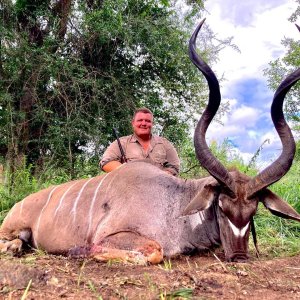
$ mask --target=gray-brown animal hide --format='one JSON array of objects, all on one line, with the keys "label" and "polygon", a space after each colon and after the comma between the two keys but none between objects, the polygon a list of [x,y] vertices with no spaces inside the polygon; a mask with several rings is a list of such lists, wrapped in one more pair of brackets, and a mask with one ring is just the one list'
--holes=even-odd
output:
[{"label": "gray-brown animal hide", "polygon": [[[114,171],[105,175],[87,179],[74,181],[47,189],[31,195],[15,205],[6,218],[0,230],[0,238],[8,240],[19,238],[32,243],[33,247],[41,248],[50,253],[68,253],[74,249],[87,249],[83,254],[93,256],[97,252],[103,252],[102,246],[106,246],[106,257],[113,258],[118,258],[119,254],[112,253],[115,248],[134,252],[143,248],[148,241],[154,241],[155,247],[161,249],[165,256],[191,252],[197,250],[210,249],[222,243],[227,260],[245,260],[248,256],[248,241],[250,229],[250,218],[255,214],[259,198],[272,212],[279,212],[282,216],[300,221],[300,215],[287,204],[268,190],[264,190],[262,195],[249,200],[245,188],[250,178],[238,172],[233,172],[232,175],[238,185],[239,196],[233,199],[228,194],[228,190],[224,189],[212,176],[196,180],[185,180],[174,177],[148,163],[142,162],[132,162],[122,166]],[[163,257],[154,260],[149,262],[159,262]],[[271,203],[269,208],[268,200],[271,196]],[[192,215],[188,216],[181,216],[182,213]],[[142,256],[147,256],[144,252]]]},{"label": "gray-brown animal hide", "polygon": [[[89,179],[73,181],[38,192],[29,196],[14,206],[4,221],[0,233],[0,238],[6,238],[2,235],[26,236],[29,228],[32,233],[32,246],[44,249],[50,253],[65,253],[74,247],[98,244],[106,237],[119,232],[132,231],[156,241],[162,246],[165,255],[172,255],[199,249],[207,249],[220,243],[217,223],[214,218],[213,208],[204,214],[188,217],[180,217],[181,213],[187,205],[195,196],[202,185],[211,180],[215,180],[211,178],[187,181],[171,176],[148,163],[137,162],[125,165],[111,173]],[[209,221],[203,221],[205,214]]]}]

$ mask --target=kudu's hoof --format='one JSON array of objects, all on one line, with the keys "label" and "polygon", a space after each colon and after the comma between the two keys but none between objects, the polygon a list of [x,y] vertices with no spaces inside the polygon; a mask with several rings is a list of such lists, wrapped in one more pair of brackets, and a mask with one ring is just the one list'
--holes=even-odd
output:
[{"label": "kudu's hoof", "polygon": [[16,254],[20,252],[21,252],[22,248],[22,241],[19,239],[15,239],[11,241],[0,240],[0,252],[3,253],[7,253]]}]

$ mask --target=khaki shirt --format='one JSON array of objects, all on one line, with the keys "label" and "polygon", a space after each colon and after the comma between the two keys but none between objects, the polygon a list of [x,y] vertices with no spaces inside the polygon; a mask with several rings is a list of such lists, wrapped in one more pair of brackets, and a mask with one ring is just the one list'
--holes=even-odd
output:
[{"label": "khaki shirt", "polygon": [[[178,175],[180,163],[177,153],[174,147],[167,139],[154,135],[152,135],[149,148],[147,153],[143,148],[134,134],[133,135],[121,137],[119,139],[125,154],[127,161],[131,161],[144,159],[148,159],[153,163],[162,169],[167,170],[174,175]],[[121,161],[121,153],[116,139],[109,147],[108,147],[103,156],[100,162],[101,170],[109,161]]]}]

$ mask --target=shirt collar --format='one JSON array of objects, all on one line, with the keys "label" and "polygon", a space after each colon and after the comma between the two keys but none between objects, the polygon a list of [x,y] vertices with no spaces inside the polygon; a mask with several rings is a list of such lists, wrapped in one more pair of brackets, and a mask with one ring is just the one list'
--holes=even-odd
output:
[{"label": "shirt collar", "polygon": [[[158,144],[162,144],[162,140],[158,137],[160,136],[158,136],[151,134],[151,138],[150,143],[152,145]],[[135,133],[131,135],[130,141],[131,143],[135,143],[138,142],[138,139],[136,135],[135,134]]]}]

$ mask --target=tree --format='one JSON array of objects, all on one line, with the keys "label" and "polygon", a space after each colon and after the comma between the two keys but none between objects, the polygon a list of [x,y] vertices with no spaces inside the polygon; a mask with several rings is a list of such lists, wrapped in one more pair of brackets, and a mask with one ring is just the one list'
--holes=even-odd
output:
[{"label": "tree", "polygon": [[[202,1],[187,1],[188,9],[185,15],[179,14],[175,6],[177,1],[131,0],[82,1],[60,0],[54,1],[38,0],[5,0],[1,7],[1,15],[0,106],[0,154],[6,161],[12,174],[22,163],[33,164],[33,170],[41,172],[47,165],[56,166],[63,166],[69,170],[71,177],[75,177],[80,167],[78,163],[89,155],[96,160],[112,138],[112,126],[117,127],[121,134],[128,134],[131,130],[129,121],[135,108],[141,106],[148,106],[153,110],[157,121],[156,130],[169,138],[178,145],[189,133],[189,128],[194,122],[195,114],[202,110],[207,91],[205,83],[189,60],[187,53],[187,42],[203,6]],[[212,34],[207,30],[202,50],[208,61],[215,60],[217,53],[210,54]]]},{"label": "tree", "polygon": [[[298,40],[296,41],[290,38],[284,38],[282,41],[282,45],[284,45],[286,49],[286,55],[281,59],[277,59],[269,64],[269,68],[267,68],[264,72],[268,79],[268,83],[271,88],[275,91],[281,82],[287,75],[291,73],[295,70],[300,67],[300,41]],[[284,105],[284,109],[287,117],[290,121],[293,121],[294,126],[294,130],[299,131],[300,129],[300,118],[299,114],[300,108],[300,83],[297,83],[291,90],[287,95]],[[300,7],[298,7],[296,11],[293,13],[289,19],[289,21],[295,23],[297,19],[300,15]],[[300,1],[298,0],[299,5]],[[300,32],[299,35],[300,38]]]}]

